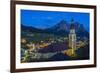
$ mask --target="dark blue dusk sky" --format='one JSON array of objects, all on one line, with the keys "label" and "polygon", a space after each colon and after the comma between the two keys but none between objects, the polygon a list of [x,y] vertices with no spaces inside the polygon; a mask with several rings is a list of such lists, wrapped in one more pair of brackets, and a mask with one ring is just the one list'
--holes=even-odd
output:
[{"label": "dark blue dusk sky", "polygon": [[90,18],[88,17],[90,17],[89,13],[85,13],[73,12],[63,12],[49,11],[42,11],[28,10],[21,10],[21,24],[28,26],[33,26],[34,27],[43,29],[51,27],[55,25],[61,21],[61,20],[65,20],[66,22],[70,23],[71,19],[73,18],[75,22],[80,22],[78,23],[83,24],[87,31],[89,31]]}]

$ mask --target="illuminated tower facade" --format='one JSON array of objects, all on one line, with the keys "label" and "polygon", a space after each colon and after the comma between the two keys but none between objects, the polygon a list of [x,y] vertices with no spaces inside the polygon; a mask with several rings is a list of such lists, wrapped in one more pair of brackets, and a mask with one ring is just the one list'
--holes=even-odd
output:
[{"label": "illuminated tower facade", "polygon": [[75,26],[73,19],[71,22],[69,35],[69,48],[71,49],[71,53],[72,55],[75,54],[76,44],[76,39]]}]

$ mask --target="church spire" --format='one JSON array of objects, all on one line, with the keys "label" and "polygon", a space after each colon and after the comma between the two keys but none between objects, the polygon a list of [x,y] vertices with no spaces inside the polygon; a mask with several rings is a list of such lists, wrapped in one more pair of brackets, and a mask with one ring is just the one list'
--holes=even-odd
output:
[{"label": "church spire", "polygon": [[74,19],[71,20],[70,29],[75,29]]}]

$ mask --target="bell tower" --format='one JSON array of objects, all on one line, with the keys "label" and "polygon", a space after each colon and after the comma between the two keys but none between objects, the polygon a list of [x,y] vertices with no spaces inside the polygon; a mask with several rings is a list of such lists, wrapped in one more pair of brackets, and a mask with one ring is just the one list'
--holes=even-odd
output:
[{"label": "bell tower", "polygon": [[75,24],[73,18],[71,21],[69,34],[69,47],[71,50],[71,54],[74,55],[75,54],[76,44],[76,37],[75,28]]}]

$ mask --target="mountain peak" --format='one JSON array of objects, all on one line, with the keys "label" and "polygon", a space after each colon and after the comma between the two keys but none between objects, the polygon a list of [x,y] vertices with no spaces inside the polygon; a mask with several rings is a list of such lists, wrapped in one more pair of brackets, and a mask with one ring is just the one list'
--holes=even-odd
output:
[{"label": "mountain peak", "polygon": [[67,31],[68,27],[67,23],[68,24],[65,20],[64,20],[62,20],[56,24],[56,25],[50,28],[56,29],[56,31]]}]

